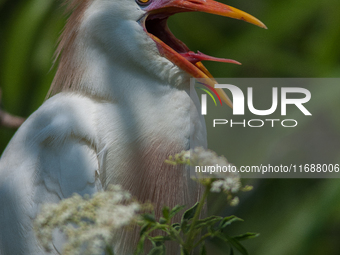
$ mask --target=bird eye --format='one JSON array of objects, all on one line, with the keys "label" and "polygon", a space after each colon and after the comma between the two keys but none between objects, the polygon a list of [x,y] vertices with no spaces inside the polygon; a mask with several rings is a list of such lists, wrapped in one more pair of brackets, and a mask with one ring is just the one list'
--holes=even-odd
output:
[{"label": "bird eye", "polygon": [[136,0],[136,1],[138,4],[143,6],[147,5],[152,1],[150,0]]}]

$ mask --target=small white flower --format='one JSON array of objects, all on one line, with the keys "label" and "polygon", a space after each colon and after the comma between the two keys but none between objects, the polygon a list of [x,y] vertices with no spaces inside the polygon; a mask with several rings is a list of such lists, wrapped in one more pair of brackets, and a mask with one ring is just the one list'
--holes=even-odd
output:
[{"label": "small white flower", "polygon": [[70,198],[63,200],[58,204],[44,205],[40,213],[35,222],[35,229],[43,247],[48,250],[52,240],[52,233],[55,229],[59,229],[67,235],[68,239],[64,249],[64,254],[102,254],[106,244],[111,243],[114,237],[114,231],[122,227],[130,224],[137,216],[141,206],[136,202],[132,201],[131,196],[128,192],[122,190],[121,186],[110,186],[106,192],[99,192],[94,194],[92,198],[88,197],[82,197],[76,194]]},{"label": "small white flower", "polygon": [[239,198],[238,197],[234,197],[230,202],[230,205],[233,206],[237,206],[239,203]]},{"label": "small white flower", "polygon": [[229,178],[230,177],[221,180],[217,180],[212,183],[210,191],[213,192],[218,192],[216,193],[223,191],[227,193],[229,192],[233,193],[237,193],[239,190],[241,186],[241,184],[239,178]]},{"label": "small white flower", "polygon": [[[189,164],[193,166],[208,166],[206,167],[213,166],[226,167],[230,170],[232,165],[228,162],[226,158],[222,156],[218,156],[214,151],[204,149],[203,147],[197,147],[188,151],[183,151],[173,157],[171,157],[166,161],[172,164]],[[220,172],[216,171],[207,175],[198,176],[198,177],[209,178],[218,178],[219,180],[214,181],[211,185],[210,192],[219,192],[234,193],[238,192],[241,187],[240,180],[240,176],[238,172],[228,171],[224,172]]]},{"label": "small white flower", "polygon": [[223,181],[224,180],[218,180],[213,182],[210,190],[211,192],[215,192],[218,193],[222,191]]}]

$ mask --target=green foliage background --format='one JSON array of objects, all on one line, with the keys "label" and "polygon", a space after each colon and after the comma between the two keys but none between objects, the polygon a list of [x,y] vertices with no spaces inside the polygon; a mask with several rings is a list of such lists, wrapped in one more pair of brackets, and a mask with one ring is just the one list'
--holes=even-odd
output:
[{"label": "green foliage background", "polygon": [[[340,77],[340,0],[279,0],[275,1],[265,0],[224,0],[223,2],[252,14],[261,20],[268,26],[268,30],[261,29],[244,22],[201,13],[182,13],[170,18],[169,25],[174,34],[188,45],[191,50],[198,50],[210,55],[235,59],[243,63],[243,66],[208,62],[204,64],[215,77]],[[340,254],[340,181],[336,179],[303,179],[247,180],[256,188],[241,197],[241,205],[232,209],[224,207],[224,198],[216,196],[209,199],[210,209],[213,213],[234,214],[244,219],[246,223],[234,224],[233,231],[237,234],[249,231],[262,233],[259,237],[244,244],[252,255],[299,255]],[[55,68],[51,69],[53,56],[58,36],[65,22],[60,2],[49,0],[0,0],[0,86],[3,91],[3,107],[13,114],[27,117],[42,104],[55,72]],[[313,113],[313,121],[304,124],[307,129],[297,129],[283,138],[298,140],[298,146],[292,149],[293,153],[277,151],[281,163],[289,163],[292,158],[296,157],[304,159],[306,164],[322,155],[327,158],[328,163],[340,163],[339,131],[340,127],[338,91],[318,86],[311,95],[318,95],[318,105]],[[223,138],[220,142],[221,146],[215,149],[218,153],[223,154],[233,163],[245,165],[255,159],[259,163],[273,162],[263,152],[270,150],[271,141],[261,142],[261,135],[250,135],[246,137],[235,136]],[[0,152],[4,149],[15,131],[0,128]],[[223,244],[211,244],[212,254],[219,254],[226,249]],[[247,140],[247,146],[240,147],[244,140]],[[212,140],[221,139],[211,134]]]}]

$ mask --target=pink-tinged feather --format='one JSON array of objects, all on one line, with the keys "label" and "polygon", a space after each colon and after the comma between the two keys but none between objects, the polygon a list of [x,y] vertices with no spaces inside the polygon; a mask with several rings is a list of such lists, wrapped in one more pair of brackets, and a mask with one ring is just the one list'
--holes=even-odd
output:
[{"label": "pink-tinged feather", "polygon": [[[121,183],[125,189],[130,191],[132,195],[142,202],[151,202],[154,207],[157,219],[162,216],[162,206],[168,206],[172,208],[176,205],[186,205],[188,208],[194,205],[199,199],[202,191],[198,184],[191,180],[184,166],[175,166],[167,164],[163,160],[185,149],[177,143],[163,140],[155,140],[150,144],[148,143],[147,147],[139,149],[140,154],[135,156],[128,164],[127,169],[133,169],[136,171],[128,175],[130,177]],[[123,232],[124,239],[116,254],[126,254],[132,251],[139,239],[139,229],[134,231],[128,229]],[[170,254],[179,254],[179,248],[178,244],[172,243],[167,243],[167,252]],[[181,215],[177,215],[172,222],[180,222]],[[165,232],[157,231],[153,235],[163,235]],[[118,235],[120,239],[123,236]]]},{"label": "pink-tinged feather", "polygon": [[80,25],[84,14],[89,5],[93,0],[66,0],[63,4],[67,6],[66,9],[66,14],[72,13],[69,17],[62,33],[59,39],[59,43],[57,49],[55,53],[55,57],[54,64],[59,61],[57,71],[48,93],[47,98],[56,94],[62,91],[72,90],[76,90],[80,83],[83,72],[76,60],[76,42],[78,31]]}]

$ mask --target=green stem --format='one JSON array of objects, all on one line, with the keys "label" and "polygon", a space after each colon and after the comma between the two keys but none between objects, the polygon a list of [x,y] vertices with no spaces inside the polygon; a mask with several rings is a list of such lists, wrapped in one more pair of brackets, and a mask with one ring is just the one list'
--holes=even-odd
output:
[{"label": "green stem", "polygon": [[212,236],[210,235],[212,234],[208,233],[206,234],[195,244],[193,248],[195,248],[203,242],[207,237]]},{"label": "green stem", "polygon": [[193,245],[195,237],[196,237],[195,233],[194,228],[205,203],[206,200],[209,193],[210,187],[210,185],[207,185],[204,192],[202,197],[199,202],[199,204],[197,208],[191,223],[191,225],[188,232],[188,236],[186,240],[185,245],[186,250],[190,251],[193,249]]},{"label": "green stem", "polygon": [[[177,231],[175,229],[174,230],[170,224],[166,225],[167,224],[161,224],[157,222],[156,221],[156,225],[152,228],[147,231],[146,231],[144,235],[149,239],[151,233],[156,230],[160,230],[164,232],[169,235],[172,235],[180,245],[184,245],[184,243]],[[172,229],[173,229],[173,231],[169,230]],[[161,228],[162,227],[164,228]]]},{"label": "green stem", "polygon": [[184,245],[184,243],[180,235],[179,236],[179,232],[175,229],[170,226],[168,227],[171,228],[173,231],[170,230],[170,235],[174,236],[174,237],[178,243],[182,246]]}]

